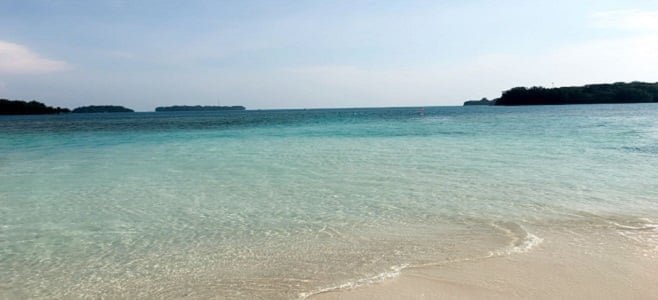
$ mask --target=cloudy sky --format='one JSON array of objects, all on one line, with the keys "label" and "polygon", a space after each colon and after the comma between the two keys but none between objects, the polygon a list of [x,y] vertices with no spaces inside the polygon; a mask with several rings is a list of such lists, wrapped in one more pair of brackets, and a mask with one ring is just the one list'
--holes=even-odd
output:
[{"label": "cloudy sky", "polygon": [[251,108],[402,106],[458,105],[468,99],[499,96],[501,91],[514,86],[557,86],[620,81],[658,81],[658,1],[573,1],[484,0],[444,1],[303,1],[265,1],[63,0],[0,0],[0,98],[34,99],[53,105],[72,107],[93,104],[117,104],[148,112],[158,105],[187,104],[220,105],[244,105]]}]

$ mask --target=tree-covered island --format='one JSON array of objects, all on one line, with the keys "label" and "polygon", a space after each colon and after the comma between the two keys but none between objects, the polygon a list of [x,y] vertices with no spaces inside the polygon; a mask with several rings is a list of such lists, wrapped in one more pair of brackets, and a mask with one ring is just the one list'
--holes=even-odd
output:
[{"label": "tree-covered island", "polygon": [[97,106],[95,105],[78,107],[71,111],[70,109],[66,108],[48,106],[43,103],[36,101],[10,100],[4,99],[0,99],[0,115],[20,115],[43,114],[77,113],[105,113],[128,112],[135,112],[131,109],[129,109],[122,106],[104,105]]},{"label": "tree-covered island", "polygon": [[157,112],[167,112],[190,111],[217,111],[238,110],[243,110],[247,109],[243,106],[202,106],[198,105],[194,106],[180,105],[175,105],[177,106],[172,106],[158,107],[154,110]]},{"label": "tree-covered island", "polygon": [[52,114],[67,113],[71,111],[67,108],[53,107],[48,106],[43,103],[35,101],[12,100],[4,99],[0,99],[0,115],[17,115],[40,114]]},{"label": "tree-covered island", "polygon": [[464,102],[464,106],[483,105],[492,105],[493,101],[494,100],[488,100],[487,98],[483,98],[480,100],[471,100]]},{"label": "tree-covered island", "polygon": [[[538,87],[516,87],[503,92],[500,98],[495,99],[488,104],[490,105],[510,106],[525,105],[554,105],[577,104],[603,104],[626,103],[658,103],[658,83],[634,82],[627,83],[619,82],[611,84],[594,84],[582,86],[550,88]],[[472,101],[466,101],[464,105],[472,105],[477,104]]]},{"label": "tree-covered island", "polygon": [[84,106],[76,108],[71,112],[76,113],[113,113],[130,112],[134,112],[134,110],[121,106],[109,105],[92,105],[90,106]]}]

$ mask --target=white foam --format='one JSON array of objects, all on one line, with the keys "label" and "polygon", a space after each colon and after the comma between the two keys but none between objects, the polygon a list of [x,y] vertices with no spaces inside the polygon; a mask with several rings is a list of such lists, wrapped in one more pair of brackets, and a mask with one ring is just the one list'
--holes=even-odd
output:
[{"label": "white foam", "polygon": [[609,222],[618,229],[617,233],[643,247],[645,252],[645,256],[651,255],[654,256],[658,250],[658,224],[654,223],[654,221],[647,219],[641,219],[647,223],[645,223],[638,226],[633,226],[621,224],[614,222]]},{"label": "white foam", "polygon": [[642,230],[640,231],[648,230],[646,231],[653,230],[658,230],[658,224],[654,224],[648,223],[644,224],[641,226],[632,226],[620,224],[616,222],[611,222],[613,225],[620,229],[629,230]]},{"label": "white foam", "polygon": [[397,266],[392,266],[389,271],[383,272],[370,277],[363,278],[353,281],[349,281],[339,285],[322,288],[309,292],[304,292],[299,294],[299,299],[305,299],[311,296],[328,292],[333,291],[345,289],[351,289],[363,286],[382,282],[385,280],[395,278],[399,276],[402,270],[409,266],[408,264]]},{"label": "white foam", "polygon": [[528,252],[536,246],[542,243],[543,239],[531,233],[527,233],[527,234],[523,241],[519,244],[513,244],[507,247],[500,249],[496,251],[490,252],[491,256],[498,256],[515,254],[526,253]]},{"label": "white foam", "polygon": [[535,247],[543,242],[543,238],[541,238],[527,231],[526,229],[519,225],[514,223],[510,224],[515,228],[509,228],[505,226],[498,225],[494,223],[493,225],[494,227],[503,231],[512,238],[510,245],[501,249],[494,251],[489,252],[489,257],[496,256],[503,256],[515,254],[527,253]]}]

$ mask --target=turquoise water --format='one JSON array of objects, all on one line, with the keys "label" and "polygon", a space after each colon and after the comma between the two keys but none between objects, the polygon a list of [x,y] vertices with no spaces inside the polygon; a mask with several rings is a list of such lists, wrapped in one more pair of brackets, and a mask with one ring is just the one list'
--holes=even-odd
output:
[{"label": "turquoise water", "polygon": [[456,107],[381,109],[301,110],[190,113],[87,114],[50,116],[0,117],[0,298],[161,297],[296,298],[335,288],[356,286],[393,277],[403,268],[532,251],[544,239],[532,229],[546,226],[567,232],[573,227],[612,228],[629,237],[629,245],[656,255],[658,244],[658,104],[523,107]]}]

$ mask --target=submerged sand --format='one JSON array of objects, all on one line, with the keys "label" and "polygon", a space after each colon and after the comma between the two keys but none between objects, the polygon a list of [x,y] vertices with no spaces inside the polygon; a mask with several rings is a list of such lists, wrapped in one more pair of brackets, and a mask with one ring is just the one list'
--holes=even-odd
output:
[{"label": "submerged sand", "polygon": [[351,289],[339,289],[313,295],[312,299],[515,299],[658,299],[658,249],[652,240],[658,235],[658,230],[654,227],[641,228],[631,228],[626,231],[607,228],[586,232],[576,230],[555,232],[548,230],[533,229],[543,238],[542,243],[525,252],[432,266],[413,267],[403,270],[398,277],[373,284]]}]

